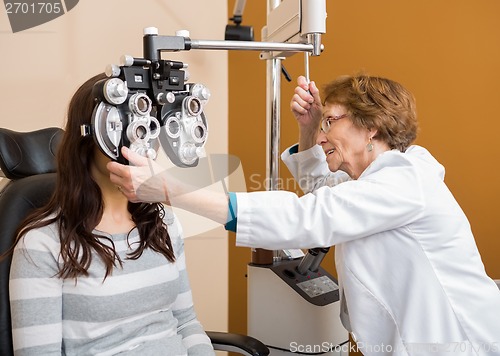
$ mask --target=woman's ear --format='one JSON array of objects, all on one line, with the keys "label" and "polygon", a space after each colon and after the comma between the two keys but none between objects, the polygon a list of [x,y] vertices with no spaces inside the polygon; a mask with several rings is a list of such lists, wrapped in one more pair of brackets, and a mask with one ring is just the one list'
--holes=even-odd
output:
[{"label": "woman's ear", "polygon": [[378,130],[374,128],[370,128],[372,129],[368,129],[369,133],[369,137],[371,138],[375,138],[378,132]]}]

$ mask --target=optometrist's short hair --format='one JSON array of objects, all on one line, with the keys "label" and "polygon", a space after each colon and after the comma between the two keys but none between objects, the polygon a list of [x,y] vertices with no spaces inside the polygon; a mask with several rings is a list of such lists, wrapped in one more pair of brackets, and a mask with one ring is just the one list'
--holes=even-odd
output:
[{"label": "optometrist's short hair", "polygon": [[404,152],[412,142],[416,139],[418,128],[415,97],[402,85],[390,79],[359,74],[361,75],[339,77],[325,86],[323,95],[324,103],[342,105],[346,110],[349,118],[356,126],[371,129],[376,129],[377,133],[374,138],[384,141],[393,149],[397,149]]}]

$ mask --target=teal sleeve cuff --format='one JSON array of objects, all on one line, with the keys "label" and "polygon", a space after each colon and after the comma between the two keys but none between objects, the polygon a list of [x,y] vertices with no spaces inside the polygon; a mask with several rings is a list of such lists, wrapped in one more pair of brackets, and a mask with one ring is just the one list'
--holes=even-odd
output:
[{"label": "teal sleeve cuff", "polygon": [[298,151],[299,145],[297,144],[289,148],[289,154],[291,155],[297,153],[298,153]]},{"label": "teal sleeve cuff", "polygon": [[236,232],[237,228],[237,201],[236,194],[232,192],[229,192],[229,205],[227,222],[225,225],[225,229],[229,231]]}]

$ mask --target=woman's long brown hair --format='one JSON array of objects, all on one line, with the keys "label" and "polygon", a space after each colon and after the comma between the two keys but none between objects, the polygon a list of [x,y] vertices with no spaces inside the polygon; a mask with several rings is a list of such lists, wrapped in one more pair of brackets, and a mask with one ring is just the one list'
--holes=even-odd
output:
[{"label": "woman's long brown hair", "polygon": [[[31,213],[18,229],[16,235],[16,243],[30,230],[56,223],[59,231],[62,263],[58,274],[59,278],[75,278],[88,275],[88,269],[92,261],[92,252],[96,252],[106,267],[105,278],[112,273],[113,268],[123,264],[114,248],[113,241],[109,238],[92,232],[100,221],[103,213],[103,203],[100,188],[93,179],[90,170],[96,145],[92,136],[81,136],[81,125],[89,125],[95,103],[92,94],[93,84],[100,80],[106,78],[104,74],[99,74],[86,81],[75,93],[69,104],[65,132],[57,154],[57,179],[55,191],[47,204]],[[162,204],[136,203],[128,202],[128,209],[140,235],[140,242],[135,250],[127,258],[138,259],[147,247],[162,254],[172,263],[175,259],[170,239],[163,219],[165,212]],[[106,238],[110,244],[103,243]]]}]

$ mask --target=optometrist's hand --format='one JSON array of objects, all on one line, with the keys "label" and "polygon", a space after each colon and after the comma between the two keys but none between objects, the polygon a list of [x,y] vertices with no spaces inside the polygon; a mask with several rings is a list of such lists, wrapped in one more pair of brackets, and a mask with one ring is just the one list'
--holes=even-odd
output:
[{"label": "optometrist's hand", "polygon": [[122,151],[123,156],[130,162],[130,165],[124,165],[114,161],[107,163],[107,168],[110,172],[110,179],[127,198],[130,202],[163,202],[168,203],[168,197],[165,182],[165,170],[158,164],[154,161],[138,154],[123,146]]},{"label": "optometrist's hand", "polygon": [[175,177],[171,170],[162,167],[154,161],[123,147],[122,154],[131,164],[127,166],[116,162],[109,162],[106,167],[110,172],[110,179],[131,202],[147,202],[151,203],[160,202],[189,211],[193,213],[210,219],[221,224],[226,224],[228,217],[228,196],[223,192],[218,192],[199,186],[190,185]]},{"label": "optometrist's hand", "polygon": [[297,120],[300,128],[308,128],[312,126],[315,130],[318,129],[322,115],[322,105],[319,91],[314,81],[308,82],[304,76],[299,76],[297,80],[297,86],[295,89],[290,105],[292,112]]},{"label": "optometrist's hand", "polygon": [[292,112],[297,120],[299,128],[299,151],[306,150],[316,145],[318,136],[319,128],[322,117],[323,106],[322,105],[318,88],[316,86],[315,82],[311,81],[309,84],[304,76],[299,76],[297,82],[297,86],[290,105]]}]

